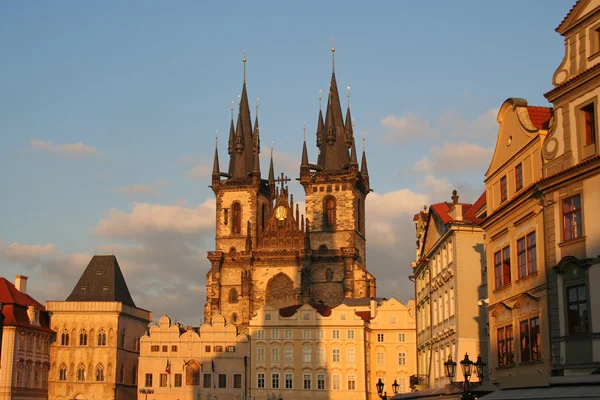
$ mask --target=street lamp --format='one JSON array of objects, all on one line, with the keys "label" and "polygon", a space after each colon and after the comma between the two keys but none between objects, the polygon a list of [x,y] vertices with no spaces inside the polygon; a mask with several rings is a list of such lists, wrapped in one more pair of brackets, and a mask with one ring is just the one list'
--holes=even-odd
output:
[{"label": "street lamp", "polygon": [[[387,392],[384,392],[384,384],[381,379],[380,377],[376,385],[377,392],[379,396],[382,400],[387,400]],[[394,395],[398,393],[399,387],[400,385],[398,384],[396,379],[395,379],[393,384],[392,385],[393,393]]]},{"label": "street lamp", "polygon": [[154,390],[152,389],[143,388],[138,390],[140,394],[145,394],[145,399],[147,400],[148,394],[153,394],[154,392]]},{"label": "street lamp", "polygon": [[[457,363],[453,361],[451,355],[449,355],[448,360],[443,364],[446,370],[446,374],[452,387],[463,389],[463,393],[460,399],[467,400],[471,400],[475,398],[470,392],[475,388],[481,385],[484,375],[486,363],[482,361],[481,356],[478,356],[477,361],[474,363],[469,359],[468,354],[465,354],[465,358],[460,362],[461,368],[464,378],[464,382],[454,382]],[[477,382],[469,382],[474,371],[479,381]]]}]

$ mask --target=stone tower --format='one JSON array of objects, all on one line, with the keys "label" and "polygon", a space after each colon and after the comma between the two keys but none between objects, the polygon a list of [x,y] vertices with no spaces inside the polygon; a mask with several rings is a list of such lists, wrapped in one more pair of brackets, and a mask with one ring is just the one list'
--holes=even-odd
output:
[{"label": "stone tower", "polygon": [[375,297],[375,279],[366,269],[365,228],[364,200],[370,190],[364,151],[361,171],[358,165],[349,108],[344,125],[336,81],[333,73],[325,121],[319,111],[317,135],[319,154],[318,164],[309,164],[306,142],[304,142],[299,179],[306,192],[306,217],[300,214],[288,187],[289,179],[283,175],[275,179],[272,155],[267,179],[261,179],[259,126],[257,115],[252,129],[246,85],[244,57],[244,80],[236,124],[232,114],[228,146],[229,166],[227,173],[221,173],[217,148],[215,152],[211,186],[216,196],[216,249],[207,254],[212,266],[207,274],[206,287],[205,321],[210,321],[213,315],[219,313],[243,330],[255,312],[266,304],[282,307],[309,302],[322,302],[330,306],[337,306],[346,298]]}]

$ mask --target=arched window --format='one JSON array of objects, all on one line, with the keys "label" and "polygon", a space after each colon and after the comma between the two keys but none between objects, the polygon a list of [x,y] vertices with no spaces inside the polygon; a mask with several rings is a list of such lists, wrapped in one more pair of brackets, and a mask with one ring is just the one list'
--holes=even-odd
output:
[{"label": "arched window", "polygon": [[96,381],[99,382],[103,382],[104,380],[104,368],[102,364],[98,364],[96,368]]},{"label": "arched window", "polygon": [[64,346],[68,346],[69,344],[69,334],[67,330],[65,329],[64,328],[61,334],[61,345]]},{"label": "arched window", "polygon": [[186,368],[186,385],[196,386],[200,385],[200,367],[199,363],[195,360],[191,360],[193,361],[190,361]]},{"label": "arched window", "polygon": [[238,293],[236,289],[234,288],[232,288],[229,293],[229,302],[232,303],[237,303],[238,301]]},{"label": "arched window", "polygon": [[336,203],[335,198],[331,197],[327,197],[324,204],[325,208],[324,213],[324,226],[327,228],[331,228],[335,227],[336,217]]},{"label": "arched window", "polygon": [[331,282],[333,279],[333,270],[330,268],[329,267],[326,271],[326,278],[327,282]]},{"label": "arched window", "polygon": [[79,335],[79,345],[82,346],[86,346],[87,344],[87,333],[85,329],[81,329]]},{"label": "arched window", "polygon": [[97,345],[100,346],[106,346],[106,334],[104,330],[104,329],[101,328],[98,332],[97,339]]},{"label": "arched window", "polygon": [[232,233],[236,234],[240,234],[241,232],[241,207],[240,203],[236,202],[232,204]]},{"label": "arched window", "polygon": [[67,379],[67,367],[65,364],[61,364],[59,368],[59,375],[58,377],[60,381],[66,381]]},{"label": "arched window", "polygon": [[77,380],[80,381],[85,381],[85,367],[83,364],[79,364],[77,371]]}]

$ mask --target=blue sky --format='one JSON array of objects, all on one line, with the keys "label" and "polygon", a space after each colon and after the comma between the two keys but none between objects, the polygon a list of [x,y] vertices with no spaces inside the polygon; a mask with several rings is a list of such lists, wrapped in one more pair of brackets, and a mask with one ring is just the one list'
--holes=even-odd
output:
[{"label": "blue sky", "polygon": [[[200,318],[204,299],[203,285],[208,265],[204,253],[215,245],[210,210],[214,203],[207,170],[212,164],[216,130],[222,132],[219,149],[223,169],[227,161],[226,144],[231,105],[241,91],[243,49],[247,50],[247,82],[251,105],[259,104],[263,164],[274,141],[276,170],[297,177],[304,121],[307,125],[309,158],[316,159],[315,135],[319,90],[327,90],[331,74],[331,38],[335,38],[336,74],[341,93],[351,86],[351,105],[357,137],[364,132],[373,193],[367,203],[369,268],[379,279],[379,294],[407,300],[412,294],[409,263],[414,256],[414,230],[410,216],[426,203],[450,200],[451,189],[457,187],[462,201],[474,201],[483,189],[483,177],[496,137],[495,111],[507,97],[525,97],[532,105],[547,105],[542,93],[551,89],[551,76],[563,58],[563,40],[554,30],[573,4],[568,1],[530,1],[380,2],[140,2],[13,2],[0,5],[0,256],[1,274],[11,279],[17,273],[29,274],[32,293],[40,300],[65,299],[93,253],[116,253],[138,305],[161,315],[164,311],[193,323]],[[304,197],[299,184],[291,185],[297,199]]]}]

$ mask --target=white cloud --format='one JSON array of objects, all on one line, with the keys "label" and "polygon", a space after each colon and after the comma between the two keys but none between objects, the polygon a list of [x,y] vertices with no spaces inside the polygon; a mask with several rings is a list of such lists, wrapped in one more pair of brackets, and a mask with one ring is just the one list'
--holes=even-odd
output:
[{"label": "white cloud", "polygon": [[6,245],[0,242],[0,259],[8,263],[17,264],[28,267],[32,267],[41,264],[41,257],[56,254],[57,252],[54,244],[37,245],[29,245],[16,242]]},{"label": "white cloud", "polygon": [[188,179],[193,180],[203,180],[211,177],[212,173],[212,166],[205,164],[200,163],[196,165],[187,171],[186,175]]},{"label": "white cloud", "polygon": [[384,143],[389,143],[403,140],[409,138],[421,138],[432,137],[437,135],[436,129],[432,128],[426,120],[413,113],[409,112],[399,117],[391,115],[385,117],[380,123],[390,132],[381,138]]},{"label": "white cloud", "polygon": [[156,195],[160,194],[160,190],[168,185],[170,181],[160,180],[151,185],[136,184],[127,186],[123,186],[115,190],[117,192],[123,195],[128,196],[132,196],[139,195],[143,194]]},{"label": "white cloud", "polygon": [[68,143],[55,145],[50,141],[46,141],[39,139],[30,139],[29,143],[31,147],[38,150],[50,152],[55,154],[58,156],[68,158],[84,158],[101,154],[100,149],[86,145],[81,141],[77,143]]},{"label": "white cloud", "polygon": [[449,175],[467,171],[472,171],[483,170],[489,163],[493,154],[493,148],[486,148],[474,143],[468,143],[464,142],[453,143],[445,142],[440,146],[433,146],[430,150],[430,155],[423,157],[413,164],[412,170],[415,172],[426,173],[432,172],[438,174]]}]

